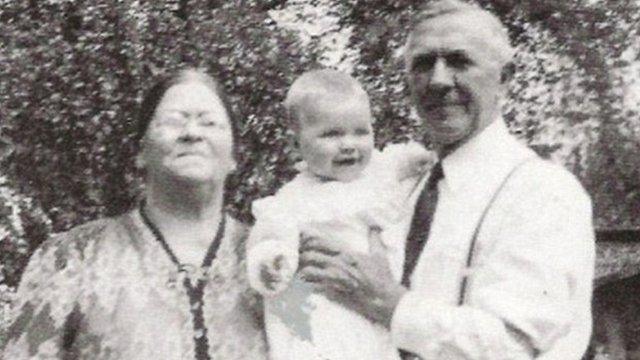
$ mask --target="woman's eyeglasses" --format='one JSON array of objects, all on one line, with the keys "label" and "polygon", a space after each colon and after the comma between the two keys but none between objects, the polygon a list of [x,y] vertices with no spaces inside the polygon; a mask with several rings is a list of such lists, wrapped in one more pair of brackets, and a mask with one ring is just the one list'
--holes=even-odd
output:
[{"label": "woman's eyeglasses", "polygon": [[162,111],[157,114],[153,124],[158,127],[166,127],[181,128],[187,125],[191,121],[195,121],[197,125],[205,127],[218,126],[223,126],[225,123],[218,118],[213,112],[207,111],[192,113],[184,111],[174,110],[168,110],[166,111]]}]

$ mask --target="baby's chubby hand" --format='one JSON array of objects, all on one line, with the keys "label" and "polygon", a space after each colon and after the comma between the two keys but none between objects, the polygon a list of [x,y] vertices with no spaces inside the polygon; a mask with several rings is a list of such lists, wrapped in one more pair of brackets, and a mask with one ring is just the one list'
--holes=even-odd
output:
[{"label": "baby's chubby hand", "polygon": [[422,145],[415,142],[410,142],[400,145],[398,143],[395,156],[397,161],[395,161],[397,168],[398,180],[402,181],[409,178],[419,177],[425,173],[427,169],[435,163],[434,154],[426,150]]},{"label": "baby's chubby hand", "polygon": [[260,271],[259,278],[264,287],[271,293],[275,294],[284,290],[293,277],[296,269],[293,266],[292,262],[284,254],[280,254],[271,259],[265,259],[260,265]]},{"label": "baby's chubby hand", "polygon": [[386,146],[379,156],[379,162],[383,165],[383,169],[387,171],[393,169],[392,173],[395,181],[403,181],[412,178],[420,177],[436,162],[435,154],[429,151],[420,143],[414,141],[410,141],[405,143],[391,144]]},{"label": "baby's chubby hand", "polygon": [[250,248],[247,254],[247,264],[248,278],[250,286],[265,296],[272,296],[286,289],[296,272],[298,265],[298,254],[297,247],[275,240],[266,240]]}]

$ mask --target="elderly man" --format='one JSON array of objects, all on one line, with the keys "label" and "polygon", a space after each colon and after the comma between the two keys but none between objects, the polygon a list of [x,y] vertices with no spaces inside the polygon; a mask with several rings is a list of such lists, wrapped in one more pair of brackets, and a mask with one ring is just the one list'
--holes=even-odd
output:
[{"label": "elderly man", "polygon": [[510,75],[512,50],[504,27],[495,16],[477,7],[452,0],[431,2],[419,15],[406,44],[406,65],[412,98],[428,138],[435,146],[440,160],[424,183],[422,192],[413,199],[414,215],[405,224],[405,249],[394,254],[373,239],[371,253],[365,256],[346,253],[332,239],[307,238],[301,256],[301,271],[305,279],[321,291],[373,321],[388,327],[404,358],[441,359],[581,359],[587,347],[591,330],[590,302],[594,260],[594,244],[590,199],[581,186],[569,172],[538,157],[510,135],[500,114],[500,107]]}]

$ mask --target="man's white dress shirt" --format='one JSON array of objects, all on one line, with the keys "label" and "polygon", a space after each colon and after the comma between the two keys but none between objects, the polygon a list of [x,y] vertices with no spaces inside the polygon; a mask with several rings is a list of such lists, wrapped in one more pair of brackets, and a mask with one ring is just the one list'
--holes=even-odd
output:
[{"label": "man's white dress shirt", "polygon": [[[595,250],[590,199],[576,179],[566,170],[541,159],[510,135],[502,119],[498,119],[488,127],[443,160],[444,178],[438,183],[439,198],[428,240],[412,275],[410,291],[402,298],[393,315],[391,331],[397,347],[414,353],[425,359],[554,359],[563,360],[580,359],[588,344],[591,331],[591,297]],[[481,227],[471,269],[467,270],[465,266],[473,232],[482,213],[494,193],[511,170],[526,161],[510,178],[491,207]],[[401,277],[404,249],[390,249],[390,262],[396,279]],[[460,288],[465,273],[470,274],[464,306],[457,306]],[[406,236],[410,219],[396,229],[396,236]]]}]

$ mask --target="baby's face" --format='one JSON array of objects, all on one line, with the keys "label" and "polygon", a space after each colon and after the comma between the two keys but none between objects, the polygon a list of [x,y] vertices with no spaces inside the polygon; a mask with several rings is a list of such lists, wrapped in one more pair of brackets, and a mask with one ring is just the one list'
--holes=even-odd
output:
[{"label": "baby's face", "polygon": [[363,170],[369,162],[373,148],[373,140],[372,121],[368,101],[351,100],[339,104],[326,102],[315,104],[312,109],[305,109],[299,122],[298,137],[301,155],[306,162],[311,172],[318,176],[332,180],[345,181],[350,181],[359,177]]}]

